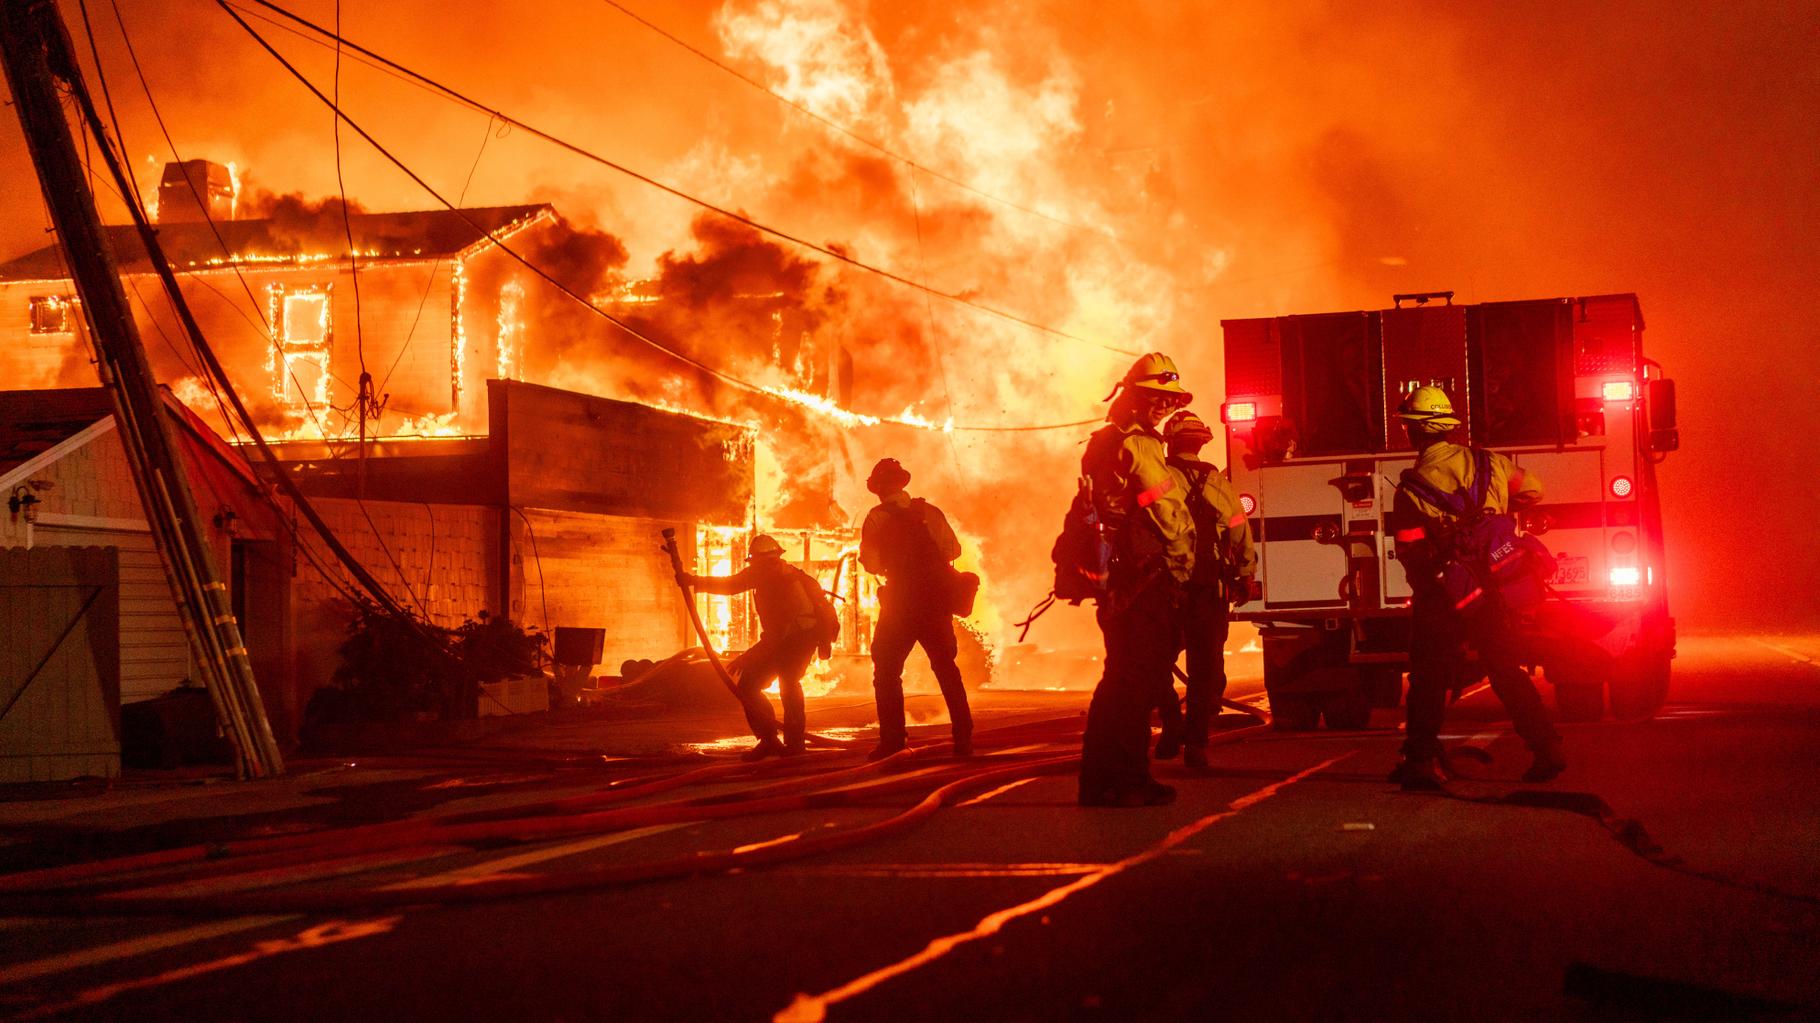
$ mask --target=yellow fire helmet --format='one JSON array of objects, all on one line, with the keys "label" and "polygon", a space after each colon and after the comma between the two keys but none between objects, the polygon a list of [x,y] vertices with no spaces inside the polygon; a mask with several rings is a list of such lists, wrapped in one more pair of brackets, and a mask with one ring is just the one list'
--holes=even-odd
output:
[{"label": "yellow fire helmet", "polygon": [[1192,394],[1182,387],[1176,366],[1171,358],[1160,353],[1151,353],[1142,356],[1134,363],[1106,400],[1111,400],[1123,388],[1139,388],[1178,396],[1183,405],[1192,401]]},{"label": "yellow fire helmet", "polygon": [[1182,410],[1169,419],[1164,428],[1164,436],[1172,448],[1181,447],[1197,449],[1212,441],[1215,435],[1201,418],[1192,411]]},{"label": "yellow fire helmet", "polygon": [[1426,433],[1445,433],[1459,427],[1461,423],[1446,392],[1438,386],[1426,385],[1417,388],[1407,395],[1395,414],[1406,423]]},{"label": "yellow fire helmet", "polygon": [[781,557],[783,553],[783,546],[775,539],[767,535],[761,534],[754,537],[748,549],[747,561],[770,557]]}]

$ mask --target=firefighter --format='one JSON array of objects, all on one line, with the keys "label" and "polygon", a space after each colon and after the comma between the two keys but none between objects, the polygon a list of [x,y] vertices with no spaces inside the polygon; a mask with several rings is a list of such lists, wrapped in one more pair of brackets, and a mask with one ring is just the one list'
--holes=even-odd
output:
[{"label": "firefighter", "polygon": [[1226,686],[1223,652],[1229,626],[1229,606],[1247,602],[1257,567],[1253,541],[1235,490],[1216,466],[1199,458],[1201,449],[1214,438],[1211,430],[1195,413],[1185,410],[1173,415],[1164,430],[1169,466],[1178,478],[1195,526],[1196,543],[1192,574],[1185,588],[1179,615],[1178,648],[1186,652],[1186,720],[1184,724],[1172,678],[1167,680],[1158,707],[1164,728],[1155,753],[1157,760],[1170,760],[1180,751],[1186,765],[1196,771],[1208,768],[1206,749],[1210,719],[1217,714]]},{"label": "firefighter", "polygon": [[950,565],[961,553],[960,543],[941,510],[927,501],[906,494],[911,475],[894,457],[876,463],[865,485],[879,500],[862,523],[859,561],[868,572],[886,579],[879,596],[880,609],[871,644],[876,702],[879,718],[879,743],[867,759],[882,759],[907,747],[902,676],[906,660],[916,644],[922,645],[949,711],[954,756],[972,755],[972,718],[957,659],[957,645],[952,620],[957,572]]},{"label": "firefighter", "polygon": [[[817,651],[826,642],[825,629],[810,591],[821,587],[813,577],[784,561],[782,544],[763,533],[752,538],[745,568],[730,576],[701,576],[678,571],[677,583],[704,592],[726,595],[755,591],[754,603],[761,626],[761,639],[727,665],[758,743],[741,757],[749,762],[780,755],[800,755],[805,749],[806,718],[801,680]],[[773,680],[777,680],[784,712],[783,743],[778,742],[776,718],[764,691]]]},{"label": "firefighter", "polygon": [[1150,353],[1137,360],[1110,395],[1109,424],[1091,436],[1082,460],[1082,474],[1089,479],[1100,520],[1112,540],[1113,558],[1107,595],[1099,601],[1096,617],[1105,641],[1104,671],[1091,699],[1082,750],[1079,796],[1080,805],[1133,807],[1173,802],[1174,788],[1153,781],[1149,767],[1149,714],[1162,688],[1170,684],[1177,640],[1176,609],[1193,570],[1196,534],[1181,483],[1167,466],[1165,444],[1156,429],[1171,412],[1191,400],[1170,357]]},{"label": "firefighter", "polygon": [[[1470,642],[1533,757],[1524,781],[1545,782],[1557,777],[1566,767],[1559,735],[1550,722],[1533,682],[1520,664],[1513,616],[1490,592],[1470,616],[1460,613],[1435,578],[1449,530],[1457,523],[1453,515],[1399,485],[1391,514],[1397,552],[1412,586],[1412,630],[1404,759],[1390,776],[1407,790],[1438,790],[1448,778],[1439,736],[1448,689],[1465,667],[1465,646]],[[1446,439],[1460,424],[1449,397],[1439,386],[1421,386],[1408,395],[1397,411],[1418,454],[1412,472],[1445,494],[1470,489],[1475,471],[1473,449]],[[1498,515],[1541,500],[1542,483],[1502,454],[1490,453],[1485,509]]]}]

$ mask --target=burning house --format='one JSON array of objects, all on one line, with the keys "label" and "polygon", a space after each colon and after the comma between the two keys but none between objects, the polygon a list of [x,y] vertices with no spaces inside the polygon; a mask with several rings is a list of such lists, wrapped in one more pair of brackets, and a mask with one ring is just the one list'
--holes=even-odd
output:
[{"label": "burning house", "polygon": [[[483,380],[523,378],[527,330],[523,314],[526,284],[498,243],[550,229],[558,219],[548,204],[391,213],[366,213],[331,200],[313,204],[291,195],[243,203],[232,170],[203,160],[166,166],[157,204],[159,237],[201,326],[255,414],[295,435],[331,436],[356,433],[361,373],[371,373],[373,400],[385,402],[374,432],[476,428],[486,420]],[[0,376],[18,388],[84,385],[92,378],[73,287],[60,249],[52,244],[0,265]],[[131,225],[107,228],[136,318],[159,378],[179,382],[195,376],[193,357],[181,349],[182,330],[161,295],[155,274]]]}]

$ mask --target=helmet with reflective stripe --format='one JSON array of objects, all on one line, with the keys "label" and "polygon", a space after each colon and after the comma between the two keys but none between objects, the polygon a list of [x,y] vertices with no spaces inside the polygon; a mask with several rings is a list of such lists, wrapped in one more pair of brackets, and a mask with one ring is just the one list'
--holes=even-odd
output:
[{"label": "helmet with reflective stripe", "polygon": [[1158,352],[1140,356],[1106,400],[1110,400],[1123,388],[1138,388],[1153,392],[1160,392],[1178,397],[1183,405],[1192,401],[1192,394],[1182,387],[1176,366],[1171,358]]},{"label": "helmet with reflective stripe", "polygon": [[1182,410],[1169,419],[1164,428],[1164,435],[1171,448],[1198,449],[1213,440],[1214,435],[1210,428],[1192,411]]},{"label": "helmet with reflective stripe", "polygon": [[1459,427],[1461,423],[1446,392],[1438,386],[1424,385],[1410,392],[1399,406],[1396,415],[1413,428],[1426,433],[1445,433]]},{"label": "helmet with reflective stripe", "polygon": [[1181,395],[1184,401],[1191,400],[1191,396],[1181,385],[1176,365],[1170,357],[1159,353],[1150,353],[1139,358],[1127,373],[1124,380],[1127,386],[1135,387]]},{"label": "helmet with reflective stripe", "polygon": [[763,533],[754,537],[748,549],[747,561],[769,557],[781,557],[783,553],[783,546],[775,539]]}]

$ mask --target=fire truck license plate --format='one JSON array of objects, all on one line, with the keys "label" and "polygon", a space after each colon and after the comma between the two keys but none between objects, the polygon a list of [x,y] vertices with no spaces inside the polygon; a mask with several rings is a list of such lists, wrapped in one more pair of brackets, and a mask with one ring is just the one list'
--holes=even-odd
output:
[{"label": "fire truck license plate", "polygon": [[1557,569],[1551,580],[1552,585],[1563,585],[1584,584],[1589,581],[1589,559],[1583,556],[1573,557],[1562,555],[1557,558]]}]

